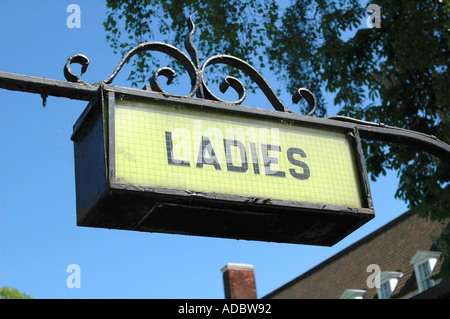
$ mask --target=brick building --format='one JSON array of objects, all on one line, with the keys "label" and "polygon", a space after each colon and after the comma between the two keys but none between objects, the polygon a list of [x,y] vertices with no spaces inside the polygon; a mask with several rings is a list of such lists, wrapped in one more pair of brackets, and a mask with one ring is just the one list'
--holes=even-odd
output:
[{"label": "brick building", "polygon": [[371,299],[378,298],[382,299],[393,298],[450,298],[450,280],[442,281],[439,274],[441,264],[440,253],[430,240],[430,235],[438,236],[448,222],[435,222],[427,221],[410,212],[406,212],[392,221],[306,272],[262,298],[300,299],[304,298],[315,299]]}]

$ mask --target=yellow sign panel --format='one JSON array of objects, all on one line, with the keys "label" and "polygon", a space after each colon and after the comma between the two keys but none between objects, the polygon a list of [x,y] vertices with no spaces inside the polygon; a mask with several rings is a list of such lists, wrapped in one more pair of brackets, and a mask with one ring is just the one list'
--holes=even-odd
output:
[{"label": "yellow sign panel", "polygon": [[283,200],[297,202],[361,208],[363,204],[353,149],[345,133],[311,128],[285,123],[281,121],[257,119],[184,107],[171,107],[148,103],[117,99],[114,106],[115,162],[115,182],[143,186],[250,197],[254,198]]}]

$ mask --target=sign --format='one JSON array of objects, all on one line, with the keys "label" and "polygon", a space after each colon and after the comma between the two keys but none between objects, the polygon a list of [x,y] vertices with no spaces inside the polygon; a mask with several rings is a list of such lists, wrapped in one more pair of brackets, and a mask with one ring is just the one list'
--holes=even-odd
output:
[{"label": "sign", "polygon": [[77,217],[79,225],[88,226],[256,240],[331,245],[373,217],[373,209],[357,133],[347,128],[341,129],[317,123],[311,118],[304,124],[304,116],[257,109],[189,98],[164,97],[160,94],[103,86],[97,97],[89,105],[74,127],[75,156],[77,187]]},{"label": "sign", "polygon": [[345,132],[336,132],[286,124],[281,122],[255,119],[193,109],[188,107],[180,108],[169,108],[158,103],[117,100],[114,108],[115,154],[115,181],[127,184],[249,197],[254,198],[283,200],[310,203],[319,203],[362,208],[362,196],[358,178],[358,172],[350,140]]}]

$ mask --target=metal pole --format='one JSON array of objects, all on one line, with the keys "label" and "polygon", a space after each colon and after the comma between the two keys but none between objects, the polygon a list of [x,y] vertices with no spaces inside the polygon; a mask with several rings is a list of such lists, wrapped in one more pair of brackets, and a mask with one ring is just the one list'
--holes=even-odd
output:
[{"label": "metal pole", "polygon": [[40,94],[44,100],[48,96],[62,97],[79,100],[89,101],[95,94],[99,86],[100,85],[81,83],[74,83],[63,81],[44,78],[11,73],[0,71],[0,88],[15,91],[19,91]]},{"label": "metal pole", "polygon": [[[357,129],[361,138],[371,140],[377,140],[406,145],[410,146],[414,148],[426,151],[450,163],[450,146],[433,136],[405,129],[388,126],[381,123],[373,123],[346,117],[336,116],[325,118],[325,120],[332,121],[338,126],[342,126],[351,127]],[[51,96],[62,97],[79,100],[90,101],[97,91],[100,84],[91,84],[83,82],[76,83],[24,75],[5,72],[0,71],[0,88],[10,90],[41,94],[45,105],[45,100],[47,96]]]}]

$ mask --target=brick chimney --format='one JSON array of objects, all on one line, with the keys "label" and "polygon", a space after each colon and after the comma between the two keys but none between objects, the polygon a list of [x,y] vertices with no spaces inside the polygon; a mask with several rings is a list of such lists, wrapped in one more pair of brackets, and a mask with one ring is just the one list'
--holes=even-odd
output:
[{"label": "brick chimney", "polygon": [[225,299],[256,299],[257,297],[254,271],[255,267],[253,265],[243,264],[229,263],[221,269],[223,275],[225,294]]}]

